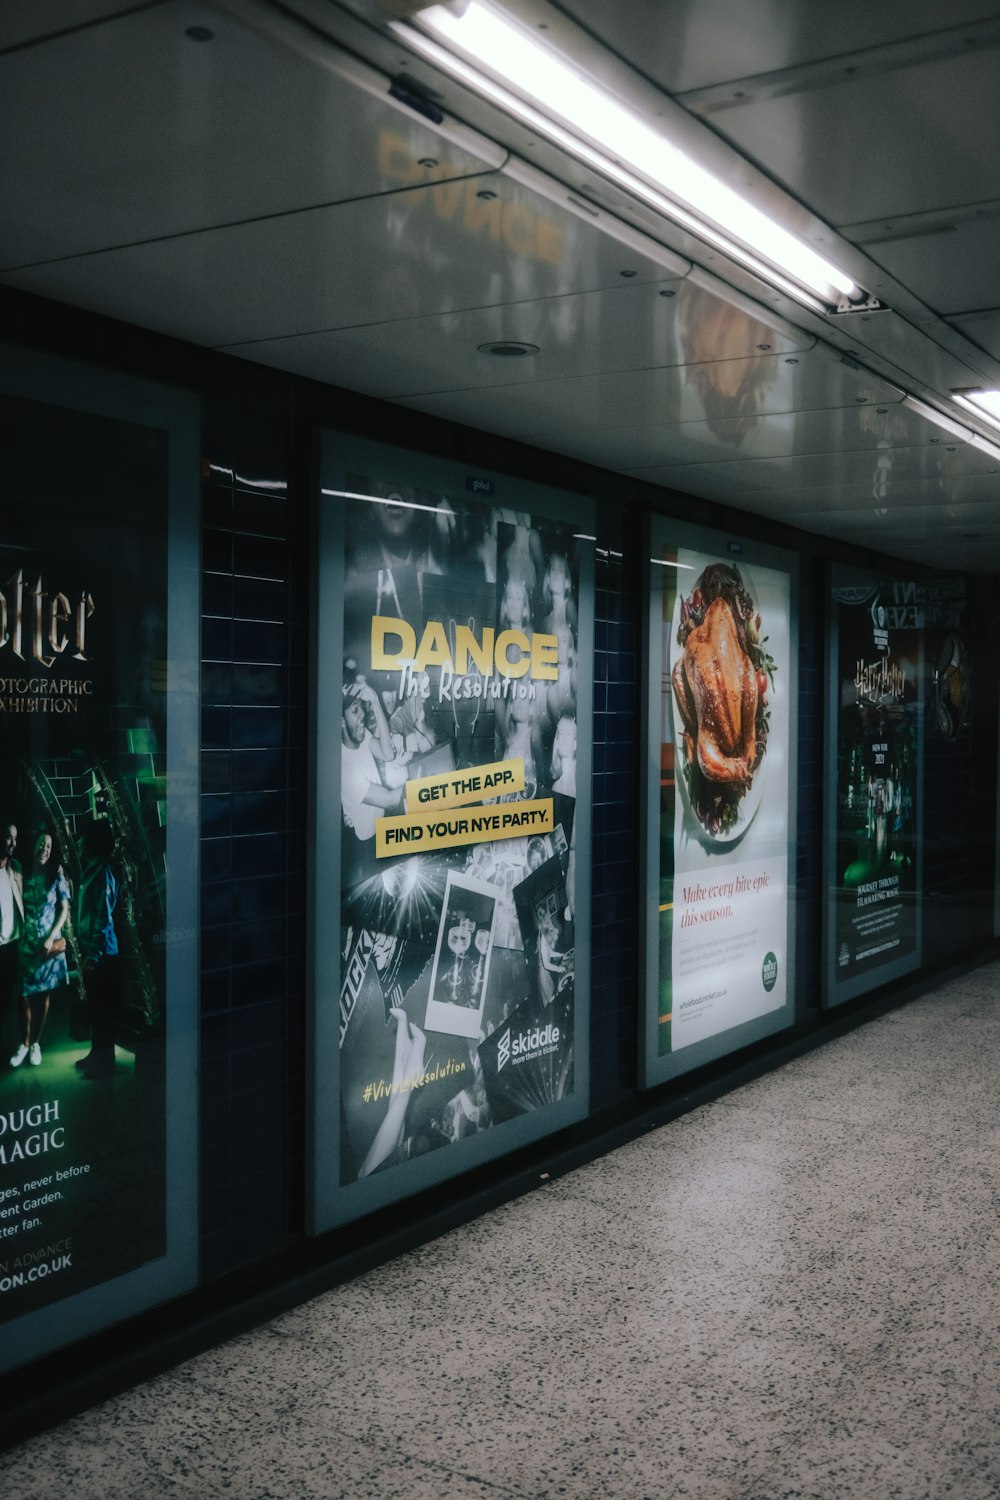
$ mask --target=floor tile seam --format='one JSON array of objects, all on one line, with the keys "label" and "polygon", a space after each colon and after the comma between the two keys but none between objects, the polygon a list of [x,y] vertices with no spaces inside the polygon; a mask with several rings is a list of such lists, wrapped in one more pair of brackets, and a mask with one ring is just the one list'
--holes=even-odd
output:
[{"label": "floor tile seam", "polygon": [[[692,1210],[690,1205],[680,1202],[675,1205],[663,1205],[655,1209],[657,1213],[670,1213],[676,1208],[678,1214],[683,1216],[683,1224],[697,1235],[704,1232],[738,1231],[754,1221],[754,1204],[750,1202],[737,1217],[721,1220],[706,1209]],[[607,1199],[590,1190],[567,1186],[561,1193],[562,1201],[584,1202],[607,1213],[609,1217],[626,1218],[627,1212],[624,1205]],[[955,1207],[956,1200],[947,1198],[947,1186],[936,1189],[923,1178],[920,1183],[914,1185],[913,1192],[919,1186],[921,1194],[919,1201],[922,1206],[927,1203],[932,1212],[941,1212]],[[838,1210],[831,1204],[818,1210],[818,1227],[823,1228],[824,1217],[843,1222],[843,1209]],[[866,1186],[867,1178],[854,1179],[855,1190],[860,1194],[878,1187],[878,1180],[874,1179]],[[751,1265],[756,1264],[755,1260],[736,1251],[733,1256]],[[826,1185],[831,1193],[836,1191],[838,1184],[832,1181]],[[689,1253],[690,1246],[685,1242],[676,1247]],[[939,1202],[936,1193],[943,1195]],[[914,1228],[923,1227],[915,1222]]]},{"label": "floor tile seam", "polygon": [[[817,1159],[828,1160],[832,1150],[823,1142],[818,1142],[793,1162],[776,1156],[768,1157],[767,1149],[751,1150],[737,1146],[731,1151],[726,1149],[725,1162],[755,1168],[766,1167],[781,1171],[812,1171]],[[595,1196],[595,1187],[599,1189],[606,1174],[593,1173],[588,1167],[554,1178],[545,1191],[555,1196],[584,1197],[602,1206],[609,1206],[606,1200]],[[649,1182],[648,1161],[618,1169],[613,1156],[602,1159],[610,1168],[615,1167],[615,1181],[624,1185],[630,1173],[638,1179],[635,1189],[637,1195],[646,1191]],[[684,1171],[694,1168],[690,1175],[697,1177],[698,1171],[695,1156],[689,1155],[684,1158]],[[718,1163],[711,1160],[704,1162],[703,1170],[713,1169]]]},{"label": "floor tile seam", "polygon": [[[390,1446],[384,1439],[374,1440],[355,1438],[356,1443],[388,1459],[412,1463],[434,1475],[446,1474],[473,1484],[480,1484],[493,1491],[504,1500],[524,1500],[523,1493],[498,1484],[495,1480],[467,1472],[439,1460],[428,1459],[401,1446]],[[526,1404],[509,1401],[509,1405],[526,1412],[532,1410]]]},{"label": "floor tile seam", "polygon": [[[63,1446],[106,1452],[110,1441],[123,1440],[123,1428],[128,1430],[128,1457],[135,1457],[136,1444],[147,1445],[151,1451],[163,1446],[156,1435],[162,1430],[164,1409],[177,1408],[205,1395],[198,1385],[185,1380],[176,1382],[177,1389],[159,1390],[155,1393],[156,1409],[148,1418],[134,1419],[129,1412],[117,1410],[135,1394],[130,1390],[104,1404],[108,1409],[100,1421],[94,1419],[102,1408],[95,1408],[49,1431],[43,1432],[0,1456],[0,1477],[13,1465],[10,1461],[24,1449],[23,1460],[32,1459],[36,1451],[41,1455],[51,1456]],[[355,1432],[342,1429],[334,1418],[327,1430],[339,1441],[362,1449],[370,1445]],[[182,1448],[192,1466],[198,1465],[201,1452],[207,1450],[208,1441],[215,1433],[214,1427],[212,1432],[197,1430],[204,1443]],[[225,1392],[220,1397],[216,1405],[231,1407],[234,1411],[239,1403],[235,1394]],[[161,1455],[169,1462],[179,1456],[177,1446],[172,1446]],[[259,1413],[254,1413],[252,1431],[260,1435]],[[239,1371],[233,1371],[232,1384],[238,1386],[240,1379]],[[162,1460],[153,1452],[153,1462],[158,1464]],[[73,1460],[68,1456],[59,1463]],[[166,1473],[157,1477],[173,1477]]]},{"label": "floor tile seam", "polygon": [[[683,1162],[695,1163],[699,1154],[716,1152],[725,1145],[729,1161],[760,1164],[762,1158],[768,1160],[768,1151],[780,1151],[783,1146],[782,1136],[755,1137],[751,1140],[735,1134],[735,1126],[725,1121],[726,1129],[734,1131],[733,1140],[712,1139],[706,1140],[704,1132],[689,1131],[685,1140],[685,1117],[656,1128],[663,1133],[661,1139],[653,1139],[653,1132],[641,1139],[648,1149],[635,1153],[637,1160],[627,1160],[621,1165],[618,1152],[629,1151],[630,1147],[619,1148],[598,1159],[601,1164],[615,1164],[621,1166],[622,1173],[631,1172],[641,1177],[647,1174],[651,1156],[662,1155],[669,1160],[678,1154],[665,1145],[671,1125],[678,1127],[673,1134],[684,1150]],[[553,1183],[561,1183],[588,1173],[597,1176],[592,1162],[553,1178]],[[819,1141],[808,1147],[810,1154],[822,1152],[827,1144]],[[742,1114],[742,1110],[731,1109],[730,1116]]]},{"label": "floor tile seam", "polygon": [[[787,1470],[779,1459],[764,1466],[732,1500],[770,1500],[770,1497],[780,1495],[783,1489],[787,1490]],[[796,1443],[807,1429],[795,1432],[790,1441]],[[854,1499],[861,1500],[861,1496]]]},{"label": "floor tile seam", "polygon": [[[841,1113],[819,1114],[797,1110],[782,1109],[778,1100],[774,1105],[755,1099],[753,1103],[754,1112],[778,1115],[783,1119],[826,1126],[835,1125],[871,1133],[898,1130],[899,1126],[893,1123],[895,1111],[890,1110],[882,1116],[874,1115],[870,1118],[860,1119],[844,1115],[841,1108]],[[950,1125],[954,1127],[963,1124],[975,1129],[985,1121],[967,1111],[962,1111],[962,1118],[951,1118]],[[717,1105],[730,1109],[734,1113],[750,1111],[746,1101],[725,1099],[717,1101]],[[905,1110],[908,1104],[926,1096],[915,1092],[910,1098],[899,1102],[899,1108]],[[940,1120],[940,1110],[928,1111],[928,1118]],[[914,1123],[918,1129],[921,1121]],[[835,1106],[831,1104],[831,1110],[835,1110]]]},{"label": "floor tile seam", "polygon": [[[325,1433],[336,1448],[353,1449],[356,1457],[374,1454],[380,1458],[399,1464],[412,1463],[438,1476],[449,1475],[468,1482],[481,1484],[495,1493],[499,1500],[524,1500],[523,1495],[490,1479],[466,1472],[440,1461],[429,1460],[402,1447],[391,1445],[385,1436],[375,1440],[344,1429],[335,1417],[325,1428]],[[189,1461],[196,1472],[185,1475],[173,1474],[157,1465],[149,1466],[149,1454],[143,1454],[135,1479],[137,1486],[136,1493],[153,1494],[164,1481],[171,1486],[171,1493],[208,1500],[217,1495],[238,1493],[231,1486],[227,1487],[225,1470],[221,1477],[210,1471],[192,1455]],[[42,1434],[30,1441],[29,1458],[34,1447],[43,1450],[40,1461],[62,1471],[73,1461],[69,1455],[59,1456],[44,1451],[52,1435]],[[89,1431],[78,1439],[88,1451],[107,1451],[108,1434],[95,1431],[91,1437]],[[75,1483],[74,1494],[78,1500],[87,1500],[88,1492]],[[94,1500],[101,1500],[104,1492],[93,1489]],[[6,1467],[0,1462],[0,1476]],[[20,1500],[31,1500],[25,1493]]]}]

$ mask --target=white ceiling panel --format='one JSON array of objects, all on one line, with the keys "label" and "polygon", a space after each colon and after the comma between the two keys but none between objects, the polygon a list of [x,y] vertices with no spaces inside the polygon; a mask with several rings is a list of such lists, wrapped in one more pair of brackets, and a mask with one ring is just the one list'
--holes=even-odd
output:
[{"label": "white ceiling panel", "polygon": [[564,453],[575,453],[574,436],[588,437],[593,430],[702,421],[723,422],[754,415],[869,404],[885,406],[902,399],[901,391],[837,359],[821,349],[794,356],[762,355],[756,358],[649,371],[637,371],[491,388],[488,392],[462,391],[408,398],[403,404],[507,435],[520,435]]},{"label": "white ceiling panel", "polygon": [[860,240],[869,255],[943,317],[953,320],[955,315],[993,306],[997,295],[997,268],[1000,263],[1000,217],[1000,213],[990,218],[949,223],[946,215],[942,215],[940,230],[927,230],[918,235],[869,243]]},{"label": "white ceiling panel", "polygon": [[669,467],[670,485],[717,499],[736,493],[751,495],[766,491],[780,498],[782,492],[804,493],[813,489],[825,497],[848,489],[868,504],[881,505],[889,492],[954,494],[974,476],[994,476],[1000,494],[1000,459],[992,459],[968,444],[952,443],[906,449],[888,447],[851,453],[830,453],[799,457],[737,461]]},{"label": "white ceiling panel", "polygon": [[891,480],[875,489],[870,479],[856,484],[837,484],[771,489],[742,490],[711,472],[714,466],[705,466],[706,472],[693,478],[689,471],[665,468],[655,474],[655,482],[713,501],[738,505],[741,499],[748,510],[809,529],[806,518],[822,518],[834,513],[894,513],[898,507],[921,514],[925,526],[947,521],[950,509],[958,506],[989,509],[1000,501],[1000,473],[909,483]]},{"label": "white ceiling panel", "polygon": [[663,281],[663,266],[633,250],[627,251],[584,220],[566,213],[524,188],[488,175],[103,253],[0,275],[1,281],[202,343],[225,346],[334,328],[412,319],[472,307],[532,301],[581,291],[623,286],[622,269],[629,271],[629,287]]},{"label": "white ceiling panel", "polygon": [[963,343],[962,352],[966,357],[962,358],[890,308],[874,312],[853,314],[843,323],[846,331],[857,335],[856,354],[860,361],[874,352],[904,371],[920,370],[923,384],[933,390],[941,392],[1000,378],[1000,364]]},{"label": "white ceiling panel", "polygon": [[875,450],[885,445],[904,447],[945,442],[940,430],[898,402],[882,408],[867,404],[842,408],[784,413],[724,421],[683,423],[670,426],[636,426],[594,431],[589,450],[585,438],[577,441],[576,450],[582,457],[633,473],[666,465],[720,463],[732,458],[761,459],[801,455],[845,454]]},{"label": "white ceiling panel", "polygon": [[[0,133],[6,145],[0,162],[0,263],[15,267],[292,210],[367,196],[460,176],[500,164],[505,153],[492,149],[489,160],[448,144],[428,124],[361,89],[350,87],[322,66],[276,44],[205,5],[178,0],[0,56]],[[210,31],[210,40],[192,40],[190,30]]]},{"label": "white ceiling panel", "polygon": [[913,0],[906,5],[849,0],[832,7],[826,0],[743,0],[735,11],[731,0],[673,0],[668,8],[657,0],[643,0],[625,7],[608,6],[604,0],[573,0],[563,7],[631,63],[673,93],[793,67],[834,54],[887,44],[903,38],[961,24],[991,14],[986,0],[959,0],[944,11],[938,0]]},{"label": "white ceiling panel", "polygon": [[25,46],[81,26],[91,25],[98,21],[117,15],[128,9],[142,9],[145,5],[158,4],[160,0],[114,0],[42,0],[3,0],[0,34],[0,49],[6,50]]},{"label": "white ceiling panel", "polygon": [[[870,534],[879,533],[883,543],[891,539],[894,551],[909,544],[922,546],[935,540],[990,541],[1000,544],[1000,515],[990,504],[954,502],[935,507],[908,506],[905,501],[899,501],[890,508],[866,509],[850,508],[841,510],[834,507],[824,510],[821,517],[825,533],[830,528],[841,528],[847,537],[864,537],[866,545],[876,545]],[[817,516],[816,508],[805,506],[794,523],[809,529],[808,522]]]},{"label": "white ceiling panel", "polygon": [[[371,327],[326,332],[234,347],[235,354],[387,398],[441,391],[570,378],[580,375],[682,365],[700,353],[724,360],[748,356],[763,348],[786,354],[807,349],[816,341],[803,333],[793,338],[761,309],[756,317],[702,287],[679,281],[639,284],[631,280],[612,289],[471,310]],[[539,352],[523,358],[482,353],[482,346],[513,341],[535,345]]]},{"label": "white ceiling panel", "polygon": [[1000,97],[997,50],[990,48],[980,54],[962,55],[832,85],[757,99],[712,115],[713,127],[755,159],[832,225],[850,225],[878,218],[974,203],[996,194],[982,191],[985,182],[995,183],[996,140],[1000,139]]},{"label": "white ceiling panel", "polygon": [[995,360],[1000,361],[1000,309],[981,312],[971,313],[965,316],[953,316],[950,321],[971,340]]},{"label": "white ceiling panel", "polygon": [[983,570],[995,570],[1000,559],[1000,515],[994,506],[980,504],[941,506],[935,514],[927,508],[911,509],[900,501],[890,509],[828,511],[819,516],[810,509],[780,515],[783,521],[820,534],[859,544],[922,563],[936,569],[967,568],[970,551],[979,554]]}]

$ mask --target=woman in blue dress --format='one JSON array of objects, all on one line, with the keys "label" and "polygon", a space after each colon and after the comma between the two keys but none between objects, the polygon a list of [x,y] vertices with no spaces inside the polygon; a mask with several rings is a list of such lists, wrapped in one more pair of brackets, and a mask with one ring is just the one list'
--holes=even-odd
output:
[{"label": "woman in blue dress", "polygon": [[68,983],[68,969],[63,932],[70,911],[70,893],[51,834],[43,831],[35,841],[32,874],[23,881],[24,921],[20,947],[19,985],[22,1041],[10,1060],[11,1067],[19,1067],[26,1058],[35,1066],[41,1063],[40,1041],[47,1017],[52,991]]}]

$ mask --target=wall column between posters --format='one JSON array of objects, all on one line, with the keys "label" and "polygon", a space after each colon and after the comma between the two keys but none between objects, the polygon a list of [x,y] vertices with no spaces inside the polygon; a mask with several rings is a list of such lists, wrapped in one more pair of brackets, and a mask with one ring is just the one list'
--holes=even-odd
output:
[{"label": "wall column between posters", "polygon": [[791,1025],[794,1016],[796,820],[798,571],[796,558],[784,550],[655,516],[647,528],[648,594],[643,867],[646,871],[642,1083],[649,1088]]},{"label": "wall column between posters", "polygon": [[536,484],[350,436],[324,432],[319,442],[311,773],[315,834],[311,877],[310,1229],[322,1232],[522,1146],[585,1116],[588,1103],[594,537],[591,503]]},{"label": "wall column between posters", "polygon": [[[2,934],[18,952],[0,999],[0,1368],[11,1369],[189,1289],[197,1280],[197,1064],[198,924],[199,401],[181,391],[25,350],[0,350],[0,417],[4,430],[0,675],[3,715],[1,816],[16,827],[17,844],[6,851],[0,878],[19,886],[18,915]],[[66,948],[45,946],[55,923]],[[24,1057],[21,1044],[29,1023],[31,1046]]]}]

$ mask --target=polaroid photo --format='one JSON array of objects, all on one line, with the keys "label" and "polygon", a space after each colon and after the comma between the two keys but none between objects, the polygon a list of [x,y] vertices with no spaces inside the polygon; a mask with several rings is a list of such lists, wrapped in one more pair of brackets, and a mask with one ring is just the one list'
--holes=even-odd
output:
[{"label": "polaroid photo", "polygon": [[495,886],[449,870],[445,891],[430,982],[424,1029],[472,1039],[478,1038],[484,1009],[500,891]]}]

